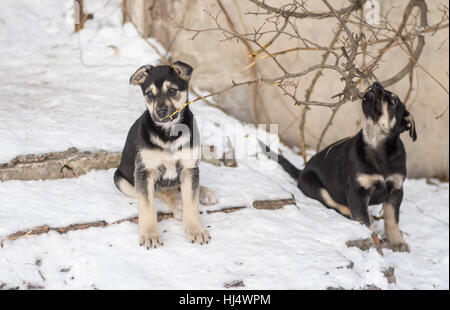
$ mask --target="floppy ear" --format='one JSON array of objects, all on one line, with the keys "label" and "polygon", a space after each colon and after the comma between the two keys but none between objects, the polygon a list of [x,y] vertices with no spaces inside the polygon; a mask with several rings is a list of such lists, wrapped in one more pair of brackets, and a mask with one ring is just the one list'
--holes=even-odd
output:
[{"label": "floppy ear", "polygon": [[180,78],[188,83],[190,80],[193,69],[190,65],[187,64],[180,61],[177,61],[172,64],[171,63],[171,67]]},{"label": "floppy ear", "polygon": [[408,112],[405,113],[407,113],[404,119],[406,125],[406,129],[409,130],[409,134],[412,140],[415,141],[416,141],[417,137],[417,135],[415,127],[415,121],[412,115]]},{"label": "floppy ear", "polygon": [[136,85],[140,85],[145,82],[145,81],[148,76],[149,72],[153,67],[154,66],[149,65],[145,65],[141,67],[131,76],[130,80],[130,84]]}]

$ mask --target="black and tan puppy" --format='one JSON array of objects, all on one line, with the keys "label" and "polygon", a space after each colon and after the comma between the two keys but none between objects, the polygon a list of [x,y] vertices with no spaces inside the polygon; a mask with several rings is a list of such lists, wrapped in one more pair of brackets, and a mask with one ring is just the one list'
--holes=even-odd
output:
[{"label": "black and tan puppy", "polygon": [[154,206],[154,197],[165,199],[177,219],[183,219],[188,240],[200,244],[208,243],[210,237],[208,232],[201,223],[199,212],[199,199],[204,204],[213,204],[217,202],[214,192],[199,185],[199,171],[198,164],[200,157],[200,150],[198,134],[193,115],[188,106],[178,113],[171,120],[170,116],[188,101],[188,85],[193,69],[187,64],[177,61],[171,65],[157,66],[146,65],[138,69],[132,76],[130,80],[131,84],[140,86],[146,101],[147,109],[138,120],[134,123],[129,131],[123,151],[120,165],[114,176],[114,181],[119,190],[131,197],[138,199],[139,215],[140,244],[148,249],[163,244],[157,225],[157,213]]},{"label": "black and tan puppy", "polygon": [[[401,133],[408,130],[411,138],[415,141],[416,135],[414,119],[397,96],[385,89],[378,83],[374,83],[365,95],[362,103],[363,115],[363,128],[354,137],[336,142],[315,155],[307,162],[304,169],[300,170],[295,167],[283,157],[278,155],[279,164],[294,178],[298,181],[298,186],[306,196],[316,199],[328,207],[335,209],[341,213],[370,227],[371,223],[367,205],[383,204],[385,227],[385,234],[390,248],[396,251],[409,251],[409,246],[404,240],[399,229],[399,211],[403,196],[403,182],[407,174],[405,149],[400,137]],[[271,152],[271,157],[276,155]]]}]

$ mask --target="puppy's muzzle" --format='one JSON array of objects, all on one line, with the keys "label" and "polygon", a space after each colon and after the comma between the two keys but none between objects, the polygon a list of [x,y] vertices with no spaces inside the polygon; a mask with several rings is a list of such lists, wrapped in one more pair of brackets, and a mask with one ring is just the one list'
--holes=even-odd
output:
[{"label": "puppy's muzzle", "polygon": [[381,99],[384,98],[384,94],[385,92],[383,87],[380,83],[376,82],[374,82],[369,88],[367,92],[366,91],[366,96],[372,96],[376,97],[371,99],[375,99],[376,101]]},{"label": "puppy's muzzle", "polygon": [[168,117],[168,109],[166,108],[160,108],[156,110],[156,114],[159,119],[162,120]]},{"label": "puppy's muzzle", "polygon": [[382,85],[378,82],[374,82],[371,87],[371,89],[375,91],[376,90],[383,89]]}]

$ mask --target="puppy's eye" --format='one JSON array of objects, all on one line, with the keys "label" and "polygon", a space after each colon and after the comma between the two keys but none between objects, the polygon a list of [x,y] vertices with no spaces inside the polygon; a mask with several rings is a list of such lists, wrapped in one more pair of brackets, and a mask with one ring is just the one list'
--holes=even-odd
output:
[{"label": "puppy's eye", "polygon": [[177,93],[177,89],[173,88],[170,88],[167,93],[169,96],[175,96]]},{"label": "puppy's eye", "polygon": [[151,92],[147,92],[146,95],[149,99],[153,99],[155,97],[153,93],[150,91]]}]

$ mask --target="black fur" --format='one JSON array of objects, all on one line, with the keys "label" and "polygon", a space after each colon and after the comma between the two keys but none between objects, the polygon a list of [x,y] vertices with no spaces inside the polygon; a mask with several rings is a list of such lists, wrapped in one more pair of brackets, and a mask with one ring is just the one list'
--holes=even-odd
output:
[{"label": "black fur", "polygon": [[[383,115],[383,101],[387,102],[387,109],[390,123],[395,118],[395,123],[376,146],[367,142],[365,136],[366,127],[360,131],[353,137],[341,140],[325,148],[310,159],[302,171],[296,168],[282,156],[278,155],[279,164],[298,182],[298,186],[306,196],[318,200],[328,207],[332,207],[325,200],[320,190],[325,189],[336,203],[346,206],[350,209],[352,218],[370,226],[370,221],[368,210],[368,205],[379,204],[385,202],[391,202],[395,210],[395,218],[397,223],[399,219],[399,210],[403,195],[403,188],[394,188],[395,183],[386,179],[390,176],[397,174],[406,177],[406,154],[404,146],[400,138],[401,133],[408,130],[412,139],[416,139],[414,120],[398,97],[386,90],[378,83],[374,83],[365,96],[362,105],[364,116],[368,122],[377,123]],[[374,182],[370,188],[364,188],[357,180],[359,174],[374,175],[380,175],[387,181]],[[269,148],[260,143],[265,150],[270,152]],[[277,155],[270,153],[272,158]]]},{"label": "black fur", "polygon": [[[135,185],[134,177],[135,175],[135,171],[144,178],[148,176],[143,172],[139,172],[145,167],[135,166],[137,162],[141,162],[137,155],[140,149],[145,148],[157,149],[162,150],[160,146],[154,143],[150,139],[150,135],[155,135],[165,142],[173,142],[181,136],[171,136],[163,129],[153,122],[148,111],[145,111],[141,116],[132,126],[128,134],[122,154],[121,161],[118,170],[121,176],[122,176],[133,185]],[[193,113],[187,107],[183,109],[181,118],[179,123],[184,124],[193,132],[196,128],[194,129]],[[191,135],[190,142],[190,147],[194,147],[194,142],[193,135]],[[179,165],[176,170],[182,170]]]},{"label": "black fur", "polygon": [[[165,151],[161,146],[153,142],[151,137],[156,137],[161,141],[165,143],[172,143],[181,137],[182,132],[174,133],[170,133],[170,126],[166,126],[169,121],[168,117],[177,109],[172,103],[175,96],[168,93],[163,93],[162,88],[164,82],[169,82],[176,86],[179,93],[186,92],[187,99],[188,81],[180,77],[177,70],[172,66],[161,66],[153,67],[148,65],[142,67],[131,77],[130,82],[141,86],[143,94],[154,109],[149,108],[140,116],[130,128],[123,150],[120,164],[114,175],[114,182],[119,189],[119,181],[123,178],[136,188],[136,192],[147,195],[147,189],[149,174],[148,170],[143,163],[139,155],[139,151],[147,149]],[[181,174],[184,168],[180,162],[176,162],[176,168],[177,174],[175,178],[168,179],[163,177],[166,169],[164,166],[160,166],[153,173],[157,174],[155,178],[155,190],[162,190],[180,186]],[[194,117],[188,106],[176,115],[176,124],[186,125],[189,130],[190,140],[186,145],[180,145],[179,148],[192,147],[196,146],[194,138],[198,131],[194,123]],[[156,96],[147,92],[148,88],[151,84],[155,85],[159,92]],[[183,66],[188,71],[184,72],[190,75],[193,69],[188,65],[177,61],[178,67]],[[157,113],[163,109],[166,114],[162,117],[158,117]],[[198,172],[196,180],[198,184]]]}]

